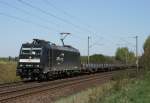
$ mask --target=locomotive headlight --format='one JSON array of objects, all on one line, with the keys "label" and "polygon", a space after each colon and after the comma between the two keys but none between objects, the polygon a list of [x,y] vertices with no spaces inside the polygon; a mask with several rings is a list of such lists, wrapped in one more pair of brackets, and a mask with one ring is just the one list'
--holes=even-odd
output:
[{"label": "locomotive headlight", "polygon": [[41,67],[38,65],[36,65],[36,67]]},{"label": "locomotive headlight", "polygon": [[21,64],[18,66],[23,67],[23,65]]}]

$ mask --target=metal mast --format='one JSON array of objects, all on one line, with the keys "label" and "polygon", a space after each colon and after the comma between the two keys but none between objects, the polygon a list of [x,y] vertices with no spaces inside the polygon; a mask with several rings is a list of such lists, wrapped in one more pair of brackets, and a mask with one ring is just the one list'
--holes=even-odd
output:
[{"label": "metal mast", "polygon": [[90,59],[89,52],[90,47],[89,46],[89,41],[90,37],[88,35],[88,65],[90,63]]},{"label": "metal mast", "polygon": [[137,71],[138,73],[139,66],[138,53],[138,36],[134,37],[136,38],[136,61]]}]

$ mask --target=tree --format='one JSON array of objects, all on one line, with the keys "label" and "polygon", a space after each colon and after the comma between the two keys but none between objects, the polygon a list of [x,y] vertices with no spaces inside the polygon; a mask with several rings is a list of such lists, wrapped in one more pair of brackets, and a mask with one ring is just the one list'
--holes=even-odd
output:
[{"label": "tree", "polygon": [[135,56],[133,52],[129,51],[127,47],[121,47],[123,48],[119,48],[117,49],[115,57],[117,61],[118,60],[122,62],[122,63],[126,63],[131,64],[135,63]]},{"label": "tree", "polygon": [[147,69],[149,69],[150,67],[150,37],[149,35],[145,42],[143,47],[144,51],[144,53],[141,58],[140,60],[140,64],[146,68]]},{"label": "tree", "polygon": [[128,58],[128,63],[133,64],[135,64],[136,58],[134,52],[129,51],[131,52],[128,53],[128,57],[127,60]]},{"label": "tree", "polygon": [[[114,58],[109,56],[107,56],[100,54],[94,54],[90,56],[90,63],[111,63],[115,62]],[[87,61],[88,57],[86,56],[81,56],[81,62],[83,63],[87,63]]]},{"label": "tree", "polygon": [[105,56],[101,54],[95,54],[91,56],[90,57],[90,61],[94,63],[100,63],[98,62],[104,63],[106,60]]},{"label": "tree", "polygon": [[81,59],[81,63],[87,63],[88,57],[86,56],[81,56],[80,59]]},{"label": "tree", "polygon": [[118,48],[116,52],[116,56],[115,57],[117,58],[115,59],[125,63],[127,59],[128,48],[124,47],[125,48]]}]

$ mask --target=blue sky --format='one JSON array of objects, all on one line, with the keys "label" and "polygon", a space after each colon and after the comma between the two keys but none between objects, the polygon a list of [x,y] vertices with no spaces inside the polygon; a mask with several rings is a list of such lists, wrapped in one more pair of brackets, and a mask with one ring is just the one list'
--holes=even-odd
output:
[{"label": "blue sky", "polygon": [[139,39],[139,50],[140,54],[143,52],[142,47],[144,42],[146,38],[150,33],[150,12],[149,14],[150,8],[150,0],[20,0],[30,4],[36,7],[40,8],[40,10],[36,8],[36,9],[29,6],[23,3],[18,0],[0,0],[0,57],[9,56],[17,56],[22,43],[30,41],[34,38],[38,38],[47,40],[53,42],[57,44],[61,44],[59,32],[70,32],[71,34],[65,41],[65,43],[73,46],[79,49],[82,55],[87,55],[87,36],[91,36],[90,44],[93,45],[90,50],[90,54],[99,53],[107,55],[114,55],[117,47],[128,46],[130,51],[135,51],[135,36],[138,35]]}]

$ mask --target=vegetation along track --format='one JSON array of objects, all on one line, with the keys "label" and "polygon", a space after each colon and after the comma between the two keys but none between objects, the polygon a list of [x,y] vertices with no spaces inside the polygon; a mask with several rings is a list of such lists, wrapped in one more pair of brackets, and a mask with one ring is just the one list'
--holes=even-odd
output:
[{"label": "vegetation along track", "polygon": [[36,94],[41,92],[55,90],[68,86],[70,87],[71,86],[77,85],[83,83],[81,84],[91,81],[100,81],[102,82],[108,80],[112,77],[113,73],[117,72],[115,71],[111,72],[108,72],[95,74],[87,75],[71,78],[59,80],[52,81],[46,82],[36,83],[38,82],[33,83],[29,83],[24,85],[18,85],[20,86],[16,85],[15,87],[10,88],[10,87],[7,89],[0,89],[0,103],[2,102],[2,103],[6,101],[11,101],[9,100],[16,99],[22,97]]}]

